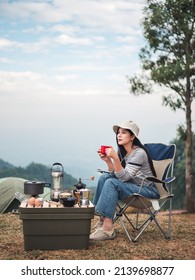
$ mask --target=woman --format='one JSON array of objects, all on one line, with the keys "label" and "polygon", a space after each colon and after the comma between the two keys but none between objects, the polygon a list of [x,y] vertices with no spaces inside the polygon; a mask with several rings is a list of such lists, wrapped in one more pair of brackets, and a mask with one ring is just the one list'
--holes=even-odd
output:
[{"label": "woman", "polygon": [[106,154],[102,154],[101,149],[97,150],[100,157],[107,165],[109,173],[106,173],[100,176],[93,202],[95,206],[96,214],[100,216],[99,221],[96,226],[96,230],[90,235],[90,240],[101,240],[114,239],[116,235],[113,224],[113,220],[118,201],[123,199],[134,193],[139,193],[146,197],[155,199],[160,197],[154,183],[144,180],[144,186],[140,187],[143,180],[146,176],[156,176],[152,161],[144,147],[138,139],[139,129],[137,125],[132,121],[124,121],[121,125],[113,125],[113,129],[116,134],[116,139],[118,147],[118,153],[111,147],[106,149]]}]

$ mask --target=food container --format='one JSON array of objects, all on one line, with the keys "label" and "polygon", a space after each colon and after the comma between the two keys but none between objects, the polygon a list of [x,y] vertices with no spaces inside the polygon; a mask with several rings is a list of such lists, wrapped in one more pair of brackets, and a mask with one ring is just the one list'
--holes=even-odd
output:
[{"label": "food container", "polygon": [[25,250],[48,250],[71,249],[87,249],[89,245],[89,236],[91,228],[91,221],[94,217],[95,207],[91,202],[88,207],[80,207],[76,205],[73,207],[47,207],[35,208],[19,207],[20,218],[23,222],[24,246]]}]

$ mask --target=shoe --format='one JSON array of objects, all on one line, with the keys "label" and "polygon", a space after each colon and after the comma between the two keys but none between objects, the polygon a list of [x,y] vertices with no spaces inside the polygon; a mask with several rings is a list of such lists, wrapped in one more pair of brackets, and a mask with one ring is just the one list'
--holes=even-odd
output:
[{"label": "shoe", "polygon": [[94,225],[93,229],[95,230],[101,228],[103,225],[103,221],[99,221]]},{"label": "shoe", "polygon": [[110,240],[114,239],[116,237],[116,233],[114,229],[114,228],[110,231],[104,231],[102,227],[101,227],[97,229],[89,236],[90,240],[94,240],[94,241],[96,240],[97,241]]}]

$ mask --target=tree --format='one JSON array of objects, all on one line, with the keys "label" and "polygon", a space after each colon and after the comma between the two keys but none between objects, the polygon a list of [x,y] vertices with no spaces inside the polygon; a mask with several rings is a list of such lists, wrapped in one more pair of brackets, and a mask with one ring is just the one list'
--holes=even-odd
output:
[{"label": "tree", "polygon": [[[27,180],[38,181],[45,181],[46,183],[50,183],[52,179],[51,178],[51,168],[42,164],[31,162],[26,168],[20,167],[16,167],[13,165],[0,159],[0,178],[11,177],[16,177],[23,178]],[[67,189],[72,186],[78,182],[76,178],[73,177],[65,172],[64,173],[64,178],[65,186]]]},{"label": "tree", "polygon": [[[173,209],[184,209],[185,207],[185,166],[186,162],[185,151],[185,143],[181,137],[179,134],[176,138],[170,142],[175,144],[177,148],[176,151],[174,169],[174,174],[176,178],[173,185],[173,191],[174,195],[173,204]],[[193,157],[193,161],[195,161],[195,133],[192,133],[193,153],[192,152]],[[193,185],[195,185],[195,167],[193,164],[192,168],[193,180]],[[193,195],[195,198],[195,187],[193,190]]]},{"label": "tree", "polygon": [[182,109],[185,113],[185,119],[186,123],[184,132],[185,136],[185,145],[186,165],[185,169],[186,191],[186,208],[188,212],[195,212],[195,205],[193,195],[192,172],[192,131],[191,106],[195,96],[195,20],[195,0],[147,0],[144,10],[143,28],[144,36],[146,40],[146,46],[140,50],[139,56],[142,63],[142,74],[129,77],[130,90],[134,95],[154,92],[152,87],[156,84],[161,87],[168,89],[168,94],[163,95],[163,105],[168,106],[173,110]]}]

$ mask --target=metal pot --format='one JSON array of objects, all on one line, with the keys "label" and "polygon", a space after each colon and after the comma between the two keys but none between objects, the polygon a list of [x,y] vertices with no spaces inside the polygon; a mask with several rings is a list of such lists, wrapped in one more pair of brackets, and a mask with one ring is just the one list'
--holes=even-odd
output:
[{"label": "metal pot", "polygon": [[89,203],[90,205],[89,199],[85,198],[86,199],[80,199],[80,201],[79,206],[89,206]]},{"label": "metal pot", "polygon": [[36,196],[40,194],[43,194],[44,190],[45,185],[46,186],[49,186],[50,184],[43,182],[30,181],[26,181],[25,183],[24,181],[24,194],[28,194],[34,196]]},{"label": "metal pot", "polygon": [[73,207],[74,206],[76,202],[76,198],[72,197],[62,197],[64,198],[60,198],[60,203],[64,205],[66,207]]}]

